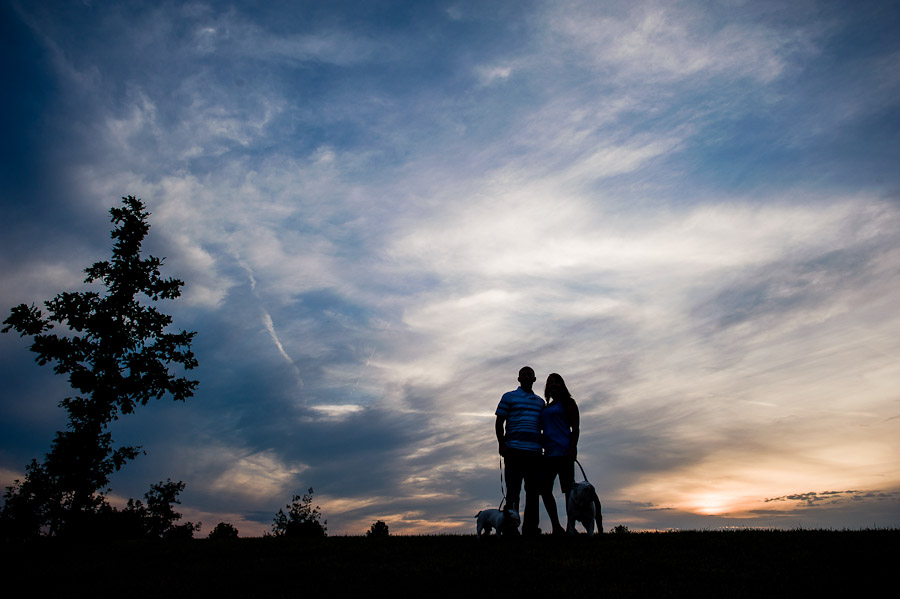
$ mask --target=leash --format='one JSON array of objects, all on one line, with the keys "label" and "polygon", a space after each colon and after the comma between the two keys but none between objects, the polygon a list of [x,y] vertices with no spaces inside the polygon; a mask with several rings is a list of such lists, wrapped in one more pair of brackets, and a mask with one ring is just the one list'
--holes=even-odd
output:
[{"label": "leash", "polygon": [[500,465],[500,478],[502,499],[500,504],[497,508],[502,512],[506,501],[506,492],[505,490],[504,477],[503,458],[502,455],[499,459]]},{"label": "leash", "polygon": [[578,466],[581,471],[582,477],[583,477],[585,482],[589,482],[587,478],[584,470],[582,466],[578,460],[577,461],[577,457],[574,461]]},{"label": "leash", "polygon": [[[601,504],[596,492],[596,490],[593,490],[593,499],[596,509],[595,514],[595,518],[597,526],[597,530],[599,533],[603,533],[603,529],[601,508]],[[577,464],[586,483],[590,484],[582,466],[576,458],[575,463]],[[588,525],[583,522],[586,527]],[[591,485],[592,489],[593,489],[593,485]]]},{"label": "leash", "polygon": [[[503,460],[502,455],[499,459],[500,479],[500,483],[501,489],[502,499],[498,509],[502,511],[506,501],[506,487],[504,483],[504,475]],[[581,472],[583,478],[585,482],[589,482],[583,467],[580,463],[577,458],[574,461],[578,466]]]}]

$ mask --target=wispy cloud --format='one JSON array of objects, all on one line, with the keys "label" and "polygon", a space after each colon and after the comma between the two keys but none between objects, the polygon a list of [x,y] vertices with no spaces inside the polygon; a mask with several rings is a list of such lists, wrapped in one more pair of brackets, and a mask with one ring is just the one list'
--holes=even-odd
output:
[{"label": "wispy cloud", "polygon": [[620,79],[651,82],[715,76],[748,77],[765,85],[781,75],[792,52],[812,50],[810,35],[799,28],[788,32],[763,24],[718,19],[713,10],[688,3],[662,3],[650,2],[614,8],[603,4],[573,3],[559,5],[550,18],[551,30],[560,42],[570,44],[586,64]]}]

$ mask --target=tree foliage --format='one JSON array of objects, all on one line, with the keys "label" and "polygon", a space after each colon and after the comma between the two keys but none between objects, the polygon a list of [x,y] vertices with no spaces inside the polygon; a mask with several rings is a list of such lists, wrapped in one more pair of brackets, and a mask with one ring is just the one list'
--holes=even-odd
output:
[{"label": "tree foliage", "polygon": [[326,527],[327,521],[320,521],[321,515],[318,506],[312,507],[313,488],[311,486],[306,494],[294,496],[291,503],[286,506],[287,514],[280,508],[275,516],[272,526],[272,532],[276,537],[299,538],[322,538],[326,536]]},{"label": "tree foliage", "polygon": [[104,503],[90,521],[91,529],[84,535],[104,540],[115,539],[155,539],[178,540],[192,538],[195,531],[199,531],[201,524],[190,522],[177,523],[183,516],[174,510],[173,504],[180,504],[178,497],[186,485],[180,481],[174,482],[170,479],[151,485],[150,490],[144,496],[146,504],[139,500],[129,499],[125,508],[118,510],[108,504]]},{"label": "tree foliage", "polygon": [[182,481],[174,482],[167,478],[166,482],[161,482],[151,485],[150,491],[145,494],[146,506],[139,500],[129,499],[126,508],[121,511],[124,518],[132,523],[133,537],[141,538],[186,539],[192,538],[194,531],[199,531],[200,523],[185,522],[180,524],[175,524],[183,516],[174,510],[173,504],[180,504],[178,496],[184,489],[185,485]]},{"label": "tree foliage", "polygon": [[[184,281],[162,277],[159,270],[164,260],[153,256],[141,258],[141,245],[149,230],[149,215],[140,199],[130,196],[122,198],[122,206],[110,209],[114,243],[111,259],[95,263],[86,269],[85,284],[100,283],[104,291],[63,292],[45,303],[46,315],[33,304],[14,306],[1,331],[15,331],[34,340],[30,347],[40,365],[52,364],[54,372],[66,376],[76,395],[59,402],[68,414],[67,430],[57,432],[43,463],[33,459],[23,480],[6,489],[1,523],[18,536],[30,536],[42,531],[50,535],[78,533],[103,508],[110,475],[142,452],[137,445],[114,448],[108,426],[122,414],[131,414],[137,406],[168,395],[181,402],[192,395],[199,382],[172,372],[170,366],[189,371],[198,365],[190,346],[196,332],[165,332],[173,318],[156,310],[155,301],[179,298]],[[50,333],[57,324],[68,328],[68,334]]]},{"label": "tree foliage", "polygon": [[208,539],[215,540],[226,540],[238,538],[238,529],[231,524],[224,522],[219,522],[208,535]]},{"label": "tree foliage", "polygon": [[370,528],[366,533],[366,537],[372,538],[385,537],[389,536],[389,528],[387,524],[382,520],[378,520],[372,524]]}]

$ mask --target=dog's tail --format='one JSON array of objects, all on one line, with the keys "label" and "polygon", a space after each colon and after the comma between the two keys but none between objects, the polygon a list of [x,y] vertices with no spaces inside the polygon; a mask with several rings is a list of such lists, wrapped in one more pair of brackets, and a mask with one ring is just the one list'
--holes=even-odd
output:
[{"label": "dog's tail", "polygon": [[474,518],[478,518],[482,512],[483,511],[479,511],[474,517]]}]

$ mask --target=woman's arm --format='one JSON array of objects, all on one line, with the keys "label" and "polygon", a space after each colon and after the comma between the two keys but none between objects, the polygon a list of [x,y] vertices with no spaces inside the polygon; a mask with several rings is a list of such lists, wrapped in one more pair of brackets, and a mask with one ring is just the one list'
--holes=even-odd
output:
[{"label": "woman's arm", "polygon": [[580,435],[580,415],[577,405],[573,398],[567,407],[567,420],[571,430],[571,434],[568,455],[572,457],[577,457],[577,445]]}]

